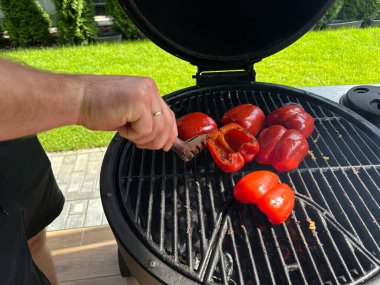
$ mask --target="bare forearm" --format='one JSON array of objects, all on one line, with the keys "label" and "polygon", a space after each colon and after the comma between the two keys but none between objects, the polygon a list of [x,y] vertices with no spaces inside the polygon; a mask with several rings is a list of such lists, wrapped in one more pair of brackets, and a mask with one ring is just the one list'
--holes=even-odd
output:
[{"label": "bare forearm", "polygon": [[4,59],[0,59],[0,140],[5,140],[32,134],[64,125],[76,124],[79,116],[81,100],[82,85],[79,81],[78,77],[72,76],[49,73],[22,66]]},{"label": "bare forearm", "polygon": [[[153,79],[144,77],[126,76],[67,75],[44,72],[16,64],[9,61],[0,59],[0,141],[33,134],[61,126],[76,124],[81,125],[91,130],[118,131],[120,135],[134,142],[140,148],[169,150],[177,136],[177,129],[175,121],[175,115],[161,97]],[[161,116],[152,116],[158,112]]]}]

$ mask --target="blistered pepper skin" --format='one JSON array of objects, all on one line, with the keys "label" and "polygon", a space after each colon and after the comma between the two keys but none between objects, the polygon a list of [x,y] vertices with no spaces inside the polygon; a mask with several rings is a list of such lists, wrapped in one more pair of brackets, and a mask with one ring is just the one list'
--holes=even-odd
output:
[{"label": "blistered pepper skin", "polygon": [[221,121],[222,124],[234,123],[238,124],[248,131],[255,137],[263,128],[265,124],[265,115],[263,111],[258,107],[254,105],[250,104],[243,104],[233,108],[229,110],[222,116]]},{"label": "blistered pepper skin", "polygon": [[289,171],[297,168],[308,153],[309,147],[307,141],[302,133],[296,130],[291,130],[279,125],[273,125],[263,130],[260,134],[258,141],[261,149],[255,158],[257,163],[262,164],[270,164],[278,171]]},{"label": "blistered pepper skin", "polygon": [[280,172],[292,170],[298,167],[307,154],[309,149],[309,145],[303,135],[299,132],[295,130],[288,130],[279,141],[274,151],[272,164],[275,169]]},{"label": "blistered pepper skin", "polygon": [[286,221],[292,211],[294,207],[294,200],[295,202],[294,194],[290,187],[287,184],[281,183],[270,189],[262,198],[257,204],[260,210],[267,215],[269,221],[273,224],[280,224]]},{"label": "blistered pepper skin", "polygon": [[216,164],[223,172],[228,173],[232,173],[237,171],[241,169],[244,165],[245,161],[243,156],[239,153],[229,153],[222,147],[216,142],[212,140],[209,140],[207,144],[210,153],[213,159]]},{"label": "blistered pepper skin", "polygon": [[226,125],[221,128],[210,133],[210,137],[207,143],[208,149],[214,161],[221,170],[228,173],[235,172],[241,169],[245,163],[253,160],[255,156],[259,151],[259,144],[255,137],[239,125],[232,123]]},{"label": "blistered pepper skin", "polygon": [[263,130],[260,134],[260,135],[258,139],[260,147],[260,150],[255,159],[259,164],[272,164],[272,159],[274,150],[276,146],[282,137],[286,132],[288,130],[282,126],[278,125],[274,125]]},{"label": "blistered pepper skin", "polygon": [[291,104],[292,105],[287,105],[279,108],[272,112],[268,115],[265,122],[267,126],[276,125],[281,125],[288,129],[294,129],[300,131],[307,139],[311,135],[314,129],[314,121],[313,117],[309,114],[300,106]]},{"label": "blistered pepper skin", "polygon": [[268,191],[279,183],[279,178],[275,173],[268,171],[255,171],[246,176],[237,183],[234,189],[234,193],[235,199],[244,204],[248,204],[250,203],[257,204],[262,197]]},{"label": "blistered pepper skin", "polygon": [[286,184],[280,182],[279,178],[275,173],[268,171],[255,171],[245,176],[235,185],[233,194],[235,199],[244,204],[256,204],[260,210],[264,213],[272,224],[280,224],[287,220],[293,210],[295,198],[292,189]]},{"label": "blistered pepper skin", "polygon": [[185,115],[177,120],[178,135],[182,140],[186,141],[200,135],[209,133],[217,129],[217,125],[215,121],[211,117],[206,114],[199,112],[194,112]]}]

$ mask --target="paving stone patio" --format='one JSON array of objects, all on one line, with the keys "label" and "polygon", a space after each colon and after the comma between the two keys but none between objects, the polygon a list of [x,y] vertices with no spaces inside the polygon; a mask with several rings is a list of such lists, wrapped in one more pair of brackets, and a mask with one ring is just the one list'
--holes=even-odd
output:
[{"label": "paving stone patio", "polygon": [[52,153],[48,153],[57,182],[60,188],[64,193],[66,200],[62,213],[48,228],[48,230],[56,230],[83,227],[84,226],[94,226],[108,223],[103,211],[100,196],[99,181],[101,165],[106,148],[97,148],[92,149],[75,151]]}]

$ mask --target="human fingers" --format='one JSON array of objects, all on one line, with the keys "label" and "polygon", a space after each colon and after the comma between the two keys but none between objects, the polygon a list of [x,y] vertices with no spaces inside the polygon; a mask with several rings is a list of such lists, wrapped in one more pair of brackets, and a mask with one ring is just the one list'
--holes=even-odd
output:
[{"label": "human fingers", "polygon": [[172,146],[174,142],[178,135],[178,130],[177,128],[175,115],[173,111],[171,111],[172,123],[173,121],[172,127],[170,131],[171,132],[163,148],[164,151],[168,151]]},{"label": "human fingers", "polygon": [[161,111],[155,112],[153,118],[153,128],[155,135],[152,140],[146,143],[137,144],[139,148],[154,149],[159,149],[163,148],[166,144],[170,136],[172,136],[172,130],[174,122],[172,112],[165,102],[160,98]]},{"label": "human fingers", "polygon": [[166,136],[167,131],[165,130],[167,113],[167,109],[163,106],[161,97],[158,92],[152,98],[151,112],[152,122],[152,129],[150,134],[135,140],[136,144],[142,146],[143,144],[145,148],[154,149],[158,149],[162,148],[161,143],[162,138]]},{"label": "human fingers", "polygon": [[153,80],[145,79],[144,84],[145,92],[139,96],[135,98],[137,102],[133,102],[135,107],[133,112],[137,113],[135,121],[130,121],[126,126],[126,132],[125,137],[130,140],[137,144],[142,145],[148,143],[153,140],[157,133],[162,130],[162,126],[157,126],[154,114],[161,110],[160,97],[157,86]]},{"label": "human fingers", "polygon": [[151,140],[151,135],[153,127],[153,119],[151,113],[151,108],[142,108],[138,111],[139,115],[137,120],[132,122],[128,122],[126,125],[121,127],[117,129],[120,135],[131,141],[135,143],[143,143]]}]

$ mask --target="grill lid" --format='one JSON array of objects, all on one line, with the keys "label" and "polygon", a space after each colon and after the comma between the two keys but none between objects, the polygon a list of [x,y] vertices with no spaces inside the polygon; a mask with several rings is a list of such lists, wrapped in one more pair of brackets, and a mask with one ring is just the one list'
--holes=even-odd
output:
[{"label": "grill lid", "polygon": [[168,0],[119,0],[123,8],[140,29],[155,43],[167,51],[195,65],[207,68],[230,69],[245,67],[279,51],[294,42],[310,29],[321,17],[334,1],[330,0],[324,0],[306,1],[302,0],[262,1],[254,0],[222,1],[184,0],[180,1]]}]

